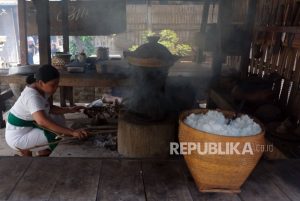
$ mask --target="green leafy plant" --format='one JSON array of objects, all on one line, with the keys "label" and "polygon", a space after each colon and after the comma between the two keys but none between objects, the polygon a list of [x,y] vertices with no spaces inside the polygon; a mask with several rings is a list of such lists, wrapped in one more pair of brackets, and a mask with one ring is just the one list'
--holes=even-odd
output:
[{"label": "green leafy plant", "polygon": [[140,46],[136,45],[131,46],[133,47],[128,48],[129,51],[134,51]]},{"label": "green leafy plant", "polygon": [[142,42],[145,43],[148,41],[147,37],[152,36],[154,36],[156,33],[149,30],[145,31],[144,31],[142,35]]},{"label": "green leafy plant", "polygon": [[69,50],[72,55],[75,55],[78,51],[78,49],[75,41],[71,40],[69,44]]},{"label": "green leafy plant", "polygon": [[80,36],[79,38],[79,42],[78,40],[71,40],[69,45],[70,53],[73,55],[75,55],[83,50],[87,54],[85,55],[90,56],[95,53],[95,48],[93,44],[93,37],[91,36]]},{"label": "green leafy plant", "polygon": [[[179,43],[179,39],[175,31],[167,29],[163,30],[162,29],[159,33],[160,38],[158,42],[159,43],[165,46],[172,54],[180,56],[185,56],[190,55],[190,54],[192,51],[192,49],[190,45],[183,43]],[[156,33],[151,31],[144,31],[142,35],[142,43],[146,43],[147,41],[147,37],[150,36],[156,35]],[[133,51],[137,49],[140,46],[138,45],[134,45],[128,49],[130,50],[128,51]]]}]

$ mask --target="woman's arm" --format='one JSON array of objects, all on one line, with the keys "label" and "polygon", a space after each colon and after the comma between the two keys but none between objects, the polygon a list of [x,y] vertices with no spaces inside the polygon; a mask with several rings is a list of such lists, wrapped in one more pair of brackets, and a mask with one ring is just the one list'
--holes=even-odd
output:
[{"label": "woman's arm", "polygon": [[53,105],[52,106],[51,104],[49,113],[54,114],[60,115],[68,113],[68,109],[69,111],[68,107],[61,107]]},{"label": "woman's arm", "polygon": [[82,106],[66,107],[61,107],[53,105],[51,105],[50,108],[50,113],[53,114],[62,114],[71,113],[80,112],[81,109],[85,109],[86,108]]},{"label": "woman's arm", "polygon": [[87,132],[81,129],[75,130],[69,128],[63,127],[57,124],[47,117],[43,110],[41,110],[36,112],[35,112],[32,114],[34,119],[39,126],[43,127],[52,131],[58,134],[63,135],[74,136],[72,137],[82,138],[87,137]]}]

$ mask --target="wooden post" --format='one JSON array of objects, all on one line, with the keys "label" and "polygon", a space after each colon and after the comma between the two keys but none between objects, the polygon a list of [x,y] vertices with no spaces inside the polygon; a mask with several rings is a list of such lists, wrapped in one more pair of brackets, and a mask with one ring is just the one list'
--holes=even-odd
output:
[{"label": "wooden post", "polygon": [[[62,3],[62,25],[63,41],[63,52],[68,52],[69,50],[69,32],[68,15],[68,7],[69,3],[68,0],[63,0]],[[66,107],[66,96],[67,98],[68,87],[62,87],[64,86],[60,87],[60,106],[62,107]]]},{"label": "wooden post", "polygon": [[148,31],[152,31],[152,8],[151,1],[149,0],[147,0],[147,29]]},{"label": "wooden post", "polygon": [[250,61],[249,56],[253,34],[254,23],[255,19],[256,11],[257,0],[250,0],[249,3],[248,8],[246,21],[245,26],[246,26],[247,34],[244,39],[245,43],[245,49],[243,50],[243,54],[242,54],[240,67],[241,75],[242,78],[246,78],[248,75],[248,68]]},{"label": "wooden post", "polygon": [[232,0],[224,0],[220,1],[218,16],[217,29],[217,46],[214,51],[213,53],[212,70],[212,77],[211,84],[213,84],[220,78],[221,74],[223,60],[225,55],[223,54],[222,49],[222,35],[221,30],[222,30],[224,26],[228,26],[230,21],[230,15],[232,11],[231,7],[232,3]]},{"label": "wooden post", "polygon": [[[63,0],[62,3],[62,20],[63,28],[62,26],[63,38],[63,46],[64,52],[69,52],[69,25],[68,14],[69,16],[68,10],[69,4],[69,0]],[[68,98],[70,102],[70,106],[72,106],[74,105],[73,96],[73,87],[60,87],[60,104],[63,108],[64,107],[66,106],[66,99]]]},{"label": "wooden post", "polygon": [[27,65],[28,63],[28,58],[27,37],[27,33],[26,14],[26,4],[25,0],[18,0],[18,12],[19,30],[20,48],[20,64],[23,65]]},{"label": "wooden post", "polygon": [[68,10],[69,4],[69,0],[63,0],[62,3],[62,20],[63,28],[62,26],[63,38],[63,48],[64,52],[69,52],[69,25],[68,14],[69,16]]},{"label": "wooden post", "polygon": [[206,44],[204,43],[206,31],[206,27],[208,19],[208,15],[209,11],[210,2],[211,1],[207,0],[204,2],[202,14],[202,20],[200,28],[200,34],[198,39],[200,40],[199,44],[200,44],[198,51],[197,56],[196,62],[199,63],[202,61],[203,61],[203,51],[204,47],[200,45],[202,45]]},{"label": "wooden post", "polygon": [[51,64],[51,60],[50,41],[50,28],[49,9],[49,1],[47,0],[33,0],[33,2],[37,10],[37,20],[38,32],[39,46],[40,60],[40,64]]},{"label": "wooden post", "polygon": [[224,59],[226,55],[224,54],[222,44],[224,44],[224,41],[221,41],[229,37],[227,33],[227,36],[226,33],[222,33],[222,30],[226,30],[226,28],[232,24],[232,11],[233,13],[232,6],[232,0],[221,0],[219,6],[218,20],[217,27],[217,31],[218,29],[217,36],[217,45],[216,49],[213,53],[212,72],[213,75],[212,80],[212,84],[218,80],[219,80],[220,76],[221,76],[222,66]]}]

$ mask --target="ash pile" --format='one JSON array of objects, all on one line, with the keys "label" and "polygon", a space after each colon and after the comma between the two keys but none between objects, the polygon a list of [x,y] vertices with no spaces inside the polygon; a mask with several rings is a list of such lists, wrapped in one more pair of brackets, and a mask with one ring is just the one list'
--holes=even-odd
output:
[{"label": "ash pile", "polygon": [[89,124],[85,126],[87,131],[91,136],[86,140],[85,144],[90,144],[97,148],[105,148],[114,151],[117,149],[117,128],[118,116],[121,106],[121,98],[117,97],[109,96],[104,96],[100,99],[92,102],[93,103],[88,104],[86,110],[85,108],[84,113],[91,119]]},{"label": "ash pile", "polygon": [[92,119],[91,121],[91,125],[99,125],[112,124],[116,124],[117,122],[118,115],[121,108],[121,103],[122,99],[118,97],[108,96],[103,96],[102,98],[94,101],[86,106],[87,107],[84,111],[84,112],[88,117]]}]

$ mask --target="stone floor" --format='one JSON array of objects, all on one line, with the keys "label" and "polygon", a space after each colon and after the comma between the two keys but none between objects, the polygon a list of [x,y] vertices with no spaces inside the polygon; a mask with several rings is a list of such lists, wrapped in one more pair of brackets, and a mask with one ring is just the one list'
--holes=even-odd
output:
[{"label": "stone floor", "polygon": [[0,129],[0,156],[14,156],[12,155],[16,154],[16,152],[8,146],[5,140],[5,129]]},{"label": "stone floor", "polygon": [[[64,143],[63,142],[59,143],[55,149],[50,156],[53,157],[76,157],[99,158],[117,158],[121,157],[117,151],[116,143],[113,147],[109,146],[112,137],[116,142],[116,133],[112,133],[110,134],[100,134],[91,136],[84,140],[80,140],[74,139],[73,141]],[[76,128],[80,127],[87,128],[90,123],[90,119],[88,119],[81,114],[77,114],[78,119],[74,119],[74,116],[67,116],[68,122],[70,123],[70,127]]]}]

